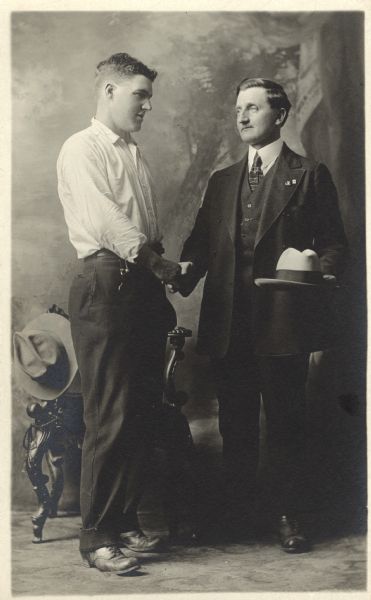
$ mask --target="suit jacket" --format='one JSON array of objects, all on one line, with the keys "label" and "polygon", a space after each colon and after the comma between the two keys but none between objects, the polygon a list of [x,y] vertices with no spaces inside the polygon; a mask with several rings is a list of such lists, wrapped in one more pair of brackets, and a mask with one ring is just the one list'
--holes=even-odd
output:
[{"label": "suit jacket", "polygon": [[[261,194],[262,211],[255,242],[253,265],[253,277],[274,277],[278,259],[285,248],[294,247],[301,251],[307,248],[314,249],[319,255],[323,273],[337,275],[342,271],[346,249],[346,240],[337,200],[337,193],[326,165],[312,161],[295,153],[284,144],[281,152],[274,166],[273,176],[262,180],[255,192]],[[198,213],[193,230],[184,245],[181,260],[194,262],[194,270],[186,286],[181,292],[185,296],[189,295],[201,278],[206,274],[199,324],[198,349],[215,357],[223,357],[229,347],[234,299],[236,256],[236,218],[242,180],[246,163],[246,156],[241,161],[214,173],[209,181],[203,203]],[[322,349],[332,344],[328,307],[330,303],[328,294],[317,290],[275,291],[254,287],[253,315],[254,343],[257,354],[294,354]]]}]

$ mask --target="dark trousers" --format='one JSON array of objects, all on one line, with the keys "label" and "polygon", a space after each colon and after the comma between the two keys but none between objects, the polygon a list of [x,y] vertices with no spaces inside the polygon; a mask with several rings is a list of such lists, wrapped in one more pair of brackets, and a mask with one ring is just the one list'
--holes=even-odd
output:
[{"label": "dark trousers", "polygon": [[152,441],[151,416],[155,405],[162,399],[163,374],[167,332],[176,324],[175,313],[167,299],[162,284],[148,271],[132,264],[124,278],[120,272],[123,262],[114,254],[103,252],[83,260],[83,268],[72,283],[69,306],[72,334],[81,378],[86,431],[83,443],[80,502],[82,521],[79,549],[86,551],[115,543],[120,532],[138,527],[137,508],[142,494]]},{"label": "dark trousers", "polygon": [[310,355],[277,356],[263,356],[259,357],[254,354],[251,342],[251,333],[247,324],[239,319],[234,321],[234,327],[229,351],[223,359],[213,361],[219,408],[219,426],[223,441],[223,452],[226,474],[227,509],[245,514],[255,508],[256,492],[256,480],[259,458],[260,416],[261,398],[263,402],[266,421],[266,437],[271,496],[271,507],[274,513],[281,514],[296,512],[302,508],[305,495],[306,413],[305,389]]}]

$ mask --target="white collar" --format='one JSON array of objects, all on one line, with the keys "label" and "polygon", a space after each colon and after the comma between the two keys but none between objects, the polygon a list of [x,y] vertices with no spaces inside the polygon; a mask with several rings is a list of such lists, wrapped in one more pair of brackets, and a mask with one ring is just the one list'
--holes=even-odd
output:
[{"label": "white collar", "polygon": [[132,144],[136,145],[136,143],[129,133],[127,135],[125,138],[121,137],[113,131],[103,123],[94,117],[91,120],[91,124],[96,134],[98,135],[101,133],[105,134],[110,140],[114,145],[118,140],[122,140],[128,144]]},{"label": "white collar", "polygon": [[251,169],[256,152],[258,153],[262,160],[262,168],[263,172],[276,160],[281,151],[283,144],[283,140],[280,138],[273,142],[263,147],[257,151],[253,147],[249,147],[249,154],[248,158],[249,166],[249,170]]}]

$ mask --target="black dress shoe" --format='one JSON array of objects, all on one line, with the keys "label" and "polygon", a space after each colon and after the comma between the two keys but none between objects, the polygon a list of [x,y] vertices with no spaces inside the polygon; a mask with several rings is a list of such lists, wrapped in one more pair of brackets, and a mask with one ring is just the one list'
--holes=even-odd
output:
[{"label": "black dress shoe", "polygon": [[284,515],[279,519],[279,536],[282,549],[286,552],[292,554],[309,552],[310,548],[310,544],[308,540],[302,532],[300,532],[299,526],[297,521]]},{"label": "black dress shoe", "polygon": [[121,544],[125,547],[132,551],[137,552],[143,553],[148,552],[156,552],[164,549],[164,542],[158,537],[153,537],[145,535],[141,530],[135,530],[127,532],[121,533],[120,536]]},{"label": "black dress shoe", "polygon": [[113,572],[117,574],[124,574],[138,570],[140,567],[139,561],[135,558],[125,556],[117,546],[105,546],[92,551],[81,551],[81,555],[86,566],[97,569],[103,572]]}]

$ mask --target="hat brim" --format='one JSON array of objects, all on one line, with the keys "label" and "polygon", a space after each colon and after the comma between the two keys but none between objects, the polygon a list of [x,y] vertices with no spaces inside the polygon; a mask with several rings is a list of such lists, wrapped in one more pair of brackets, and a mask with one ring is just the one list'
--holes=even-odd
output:
[{"label": "hat brim", "polygon": [[259,287],[272,287],[276,289],[299,288],[332,288],[336,287],[336,281],[332,282],[332,280],[324,280],[320,283],[311,283],[292,281],[284,280],[280,279],[264,278],[258,278],[254,280],[255,284]]},{"label": "hat brim", "polygon": [[53,387],[38,383],[23,371],[19,364],[16,355],[14,361],[14,368],[17,381],[24,390],[31,395],[41,400],[54,400],[65,392],[71,384],[75,377],[78,367],[71,334],[70,322],[66,318],[54,313],[44,313],[30,322],[29,322],[22,332],[27,334],[27,331],[38,330],[48,333],[52,333],[60,339],[64,346],[67,355],[69,370],[69,375],[65,385],[59,388]]}]

